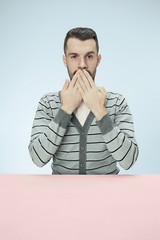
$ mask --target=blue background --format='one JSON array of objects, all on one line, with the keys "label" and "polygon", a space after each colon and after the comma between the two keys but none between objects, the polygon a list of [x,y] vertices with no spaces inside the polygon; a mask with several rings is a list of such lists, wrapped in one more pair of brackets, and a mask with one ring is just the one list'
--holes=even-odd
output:
[{"label": "blue background", "polygon": [[120,174],[160,174],[160,160],[159,147],[160,125],[159,121],[160,117],[160,110],[159,108],[160,96],[159,92],[160,88],[160,1],[156,0],[136,0],[132,1],[120,0],[107,1],[101,0],[77,1],[23,0],[0,0],[0,27],[1,31],[0,44],[0,64],[1,68],[0,77],[0,147],[1,151],[0,166],[0,173],[47,174],[51,174],[51,162],[42,168],[39,168],[33,164],[28,152],[28,148],[33,120],[39,101],[43,94],[48,92],[59,91],[68,77],[67,71],[62,62],[64,36],[72,27],[89,27],[94,29],[97,33],[99,39],[100,51],[102,55],[102,60],[97,70],[96,81],[97,86],[104,86],[106,90],[120,93],[124,95],[129,105],[133,116],[136,138],[139,145],[140,152],[138,160],[130,170],[126,171],[119,166],[121,170]]}]

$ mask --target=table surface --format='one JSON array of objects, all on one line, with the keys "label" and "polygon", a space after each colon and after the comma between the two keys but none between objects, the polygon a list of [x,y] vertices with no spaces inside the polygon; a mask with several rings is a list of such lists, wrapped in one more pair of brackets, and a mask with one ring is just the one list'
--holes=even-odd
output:
[{"label": "table surface", "polygon": [[0,174],[0,239],[5,240],[15,239],[16,240],[59,240],[63,239],[68,240],[133,240],[160,240],[160,175],[73,175],[46,175]]}]

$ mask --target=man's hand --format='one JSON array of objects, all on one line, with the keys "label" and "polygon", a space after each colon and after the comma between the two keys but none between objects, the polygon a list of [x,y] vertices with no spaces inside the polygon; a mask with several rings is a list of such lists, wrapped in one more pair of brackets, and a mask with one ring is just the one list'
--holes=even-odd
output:
[{"label": "man's hand", "polygon": [[61,96],[61,109],[68,113],[68,114],[72,114],[72,113],[80,104],[82,100],[82,97],[79,91],[78,90],[77,81],[78,77],[78,73],[76,72],[71,81],[70,83],[69,80],[66,80],[62,90],[60,94]]},{"label": "man's hand", "polygon": [[107,110],[105,106],[106,98],[107,98],[107,94],[104,88],[103,87],[99,88],[98,89],[94,82],[89,73],[85,70],[81,71],[79,71],[78,75],[78,79],[77,86],[78,84],[78,89],[85,103],[95,116],[97,120],[100,120],[103,116],[107,114]]}]

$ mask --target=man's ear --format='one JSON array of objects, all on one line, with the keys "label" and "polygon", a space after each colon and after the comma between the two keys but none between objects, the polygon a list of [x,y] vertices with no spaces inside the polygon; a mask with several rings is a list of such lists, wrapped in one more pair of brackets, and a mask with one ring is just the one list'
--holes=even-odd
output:
[{"label": "man's ear", "polygon": [[98,66],[101,60],[101,54],[99,54],[97,58],[97,66]]},{"label": "man's ear", "polygon": [[67,62],[66,57],[67,56],[63,55],[63,61],[65,66],[67,67]]}]

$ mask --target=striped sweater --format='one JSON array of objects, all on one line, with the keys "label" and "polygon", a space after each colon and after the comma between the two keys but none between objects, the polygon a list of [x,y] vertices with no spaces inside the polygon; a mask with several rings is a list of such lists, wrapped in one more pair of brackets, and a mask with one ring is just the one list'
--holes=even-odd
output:
[{"label": "striped sweater", "polygon": [[107,113],[101,120],[97,121],[91,110],[83,126],[79,122],[74,113],[68,114],[61,109],[61,101],[60,92],[55,92],[46,94],[41,98],[34,119],[29,146],[29,152],[33,162],[38,166],[41,167],[48,163],[52,159],[52,174],[84,174],[88,175],[103,174],[118,174],[120,170],[117,165],[117,162],[125,170],[129,169],[137,159],[139,151],[134,134],[133,119],[126,101],[124,97],[117,93],[108,92],[106,102]]}]

